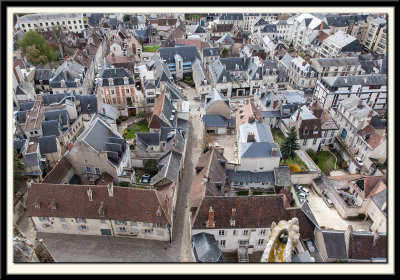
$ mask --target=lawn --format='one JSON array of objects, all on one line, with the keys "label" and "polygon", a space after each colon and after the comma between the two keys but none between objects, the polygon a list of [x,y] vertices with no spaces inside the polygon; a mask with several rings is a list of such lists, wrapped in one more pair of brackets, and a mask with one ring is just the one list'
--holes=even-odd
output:
[{"label": "lawn", "polygon": [[161,46],[144,46],[142,52],[156,52],[160,47]]},{"label": "lawn", "polygon": [[135,138],[136,138],[136,133],[145,132],[149,132],[148,123],[146,122],[142,122],[140,123],[136,123],[128,127],[124,130],[125,139],[128,140]]},{"label": "lawn", "polygon": [[320,169],[327,175],[329,175],[331,171],[332,171],[337,169],[337,166],[335,166],[336,158],[333,154],[328,151],[321,151],[317,156],[317,164]]},{"label": "lawn", "polygon": [[[306,165],[296,153],[296,155],[295,157],[296,158],[287,160],[286,163],[282,160],[281,160],[280,164],[283,165],[283,164],[287,165],[292,164],[296,164],[300,167],[301,171],[307,171],[309,170]],[[274,142],[278,144],[280,147],[285,137],[281,129],[277,128],[271,128],[271,131],[273,136]]]}]

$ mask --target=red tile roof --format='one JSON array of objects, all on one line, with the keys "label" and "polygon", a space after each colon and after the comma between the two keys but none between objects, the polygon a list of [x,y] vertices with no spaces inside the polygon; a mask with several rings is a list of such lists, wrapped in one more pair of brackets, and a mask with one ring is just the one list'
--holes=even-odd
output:
[{"label": "red tile roof", "polygon": [[61,180],[67,175],[68,171],[72,169],[72,166],[70,162],[64,157],[63,156],[60,160],[48,174],[44,177],[43,182],[44,183],[48,183],[57,184],[61,183]]},{"label": "red tile roof", "polygon": [[[171,216],[165,213],[164,204],[157,195],[157,191],[153,190],[119,187],[114,186],[112,198],[110,197],[106,186],[102,185],[73,185],[41,184],[33,183],[28,189],[27,210],[28,216],[62,217],[69,218],[102,219],[132,221],[136,221],[154,223],[171,224]],[[100,218],[99,209],[102,202],[105,209],[105,216]],[[89,201],[87,191],[89,187],[92,189],[92,201]],[[57,207],[56,210],[52,210],[49,205],[54,201]],[[34,207],[35,202],[40,203],[40,210]],[[156,213],[161,209],[161,216],[158,218]]]},{"label": "red tile roof", "polygon": [[369,124],[364,128],[358,131],[358,134],[362,137],[366,136],[368,133],[369,135],[368,139],[364,139],[368,144],[369,145],[374,149],[381,144],[381,142],[383,138],[379,133],[373,126]]},{"label": "red tile roof", "polygon": [[[261,111],[254,105],[252,101],[248,101],[250,102],[246,103],[236,111],[236,127],[238,128],[243,124],[248,122],[250,117],[256,116],[254,117],[261,122],[263,121]],[[243,112],[240,112],[242,108]],[[243,115],[243,117],[240,116]]]},{"label": "red tile roof", "polygon": [[175,44],[182,44],[185,46],[195,46],[197,50],[197,51],[202,52],[203,48],[209,48],[212,46],[207,42],[203,41],[194,39],[186,39],[176,38],[175,40]]}]

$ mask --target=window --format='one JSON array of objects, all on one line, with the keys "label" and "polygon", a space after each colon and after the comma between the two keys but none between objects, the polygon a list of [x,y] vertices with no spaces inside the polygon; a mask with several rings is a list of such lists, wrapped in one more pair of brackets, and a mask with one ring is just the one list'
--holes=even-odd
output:
[{"label": "window", "polygon": [[117,231],[122,232],[126,232],[126,228],[124,227],[117,227]]},{"label": "window", "polygon": [[145,234],[152,234],[153,230],[154,229],[142,229],[142,233]]},{"label": "window", "polygon": [[127,225],[127,222],[125,221],[120,220],[116,220],[115,223],[115,224],[120,225]]},{"label": "window", "polygon": [[258,246],[260,246],[264,245],[264,239],[259,239],[258,242]]},{"label": "window", "polygon": [[129,89],[126,89],[126,93],[129,93]]},{"label": "window", "polygon": [[68,230],[68,225],[66,224],[62,224],[62,226],[64,230]]},{"label": "window", "polygon": [[92,172],[92,167],[86,166],[84,166],[84,173],[86,173],[91,174]]},{"label": "window", "polygon": [[54,227],[50,224],[42,224],[42,227],[46,229],[48,228],[52,228]]},{"label": "window", "polygon": [[225,236],[225,231],[223,230],[219,230],[219,236]]},{"label": "window", "polygon": [[313,145],[315,145],[317,141],[317,138],[314,138],[313,143]]},{"label": "window", "polygon": [[303,134],[304,132],[304,135],[308,135],[309,131],[308,130],[304,130]]},{"label": "window", "polygon": [[248,230],[243,230],[243,236],[247,236],[248,234]]},{"label": "window", "polygon": [[80,230],[85,231],[83,230],[88,230],[88,227],[85,225],[79,225],[78,228]]},{"label": "window", "polygon": [[96,167],[95,170],[96,174],[99,175],[101,174],[100,169]]},{"label": "window", "polygon": [[303,144],[303,146],[306,146],[307,144],[307,139],[304,139]]},{"label": "window", "polygon": [[226,247],[226,240],[220,240],[220,247]]},{"label": "window", "polygon": [[50,221],[48,217],[39,217],[39,220],[42,221]]},{"label": "window", "polygon": [[260,235],[263,235],[263,237],[266,233],[266,229],[261,229],[260,231]]},{"label": "window", "polygon": [[86,223],[86,219],[84,218],[75,218],[75,221],[78,223]]},{"label": "window", "polygon": [[371,216],[374,216],[375,212],[375,209],[373,209],[371,213]]},{"label": "window", "polygon": [[60,222],[66,222],[65,218],[60,218]]},{"label": "window", "polygon": [[233,230],[233,231],[232,235],[235,236],[237,235],[237,230]]}]

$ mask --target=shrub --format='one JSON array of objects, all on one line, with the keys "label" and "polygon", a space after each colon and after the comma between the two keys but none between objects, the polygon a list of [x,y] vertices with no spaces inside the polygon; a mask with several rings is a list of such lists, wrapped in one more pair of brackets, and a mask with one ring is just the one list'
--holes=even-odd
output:
[{"label": "shrub", "polygon": [[152,159],[151,159],[147,161],[146,161],[144,165],[144,167],[145,171],[151,174],[156,174],[158,172],[158,168],[157,161]]},{"label": "shrub", "polygon": [[116,119],[116,124],[119,125],[121,124],[121,119],[119,118]]},{"label": "shrub", "polygon": [[317,162],[317,154],[314,150],[310,149],[307,149],[306,152],[314,162]]},{"label": "shrub", "polygon": [[366,215],[362,213],[360,213],[359,215],[358,213],[357,219],[363,220],[364,218],[365,220]]},{"label": "shrub", "polygon": [[289,164],[289,169],[293,172],[298,172],[302,169],[296,164]]},{"label": "shrub", "polygon": [[341,165],[343,169],[346,169],[350,166],[345,162],[343,162],[342,165]]},{"label": "shrub", "polygon": [[125,187],[130,187],[131,186],[129,182],[123,182],[125,181],[121,182],[120,181],[120,186]]},{"label": "shrub", "polygon": [[134,150],[135,148],[135,147],[132,143],[130,146],[130,150]]}]

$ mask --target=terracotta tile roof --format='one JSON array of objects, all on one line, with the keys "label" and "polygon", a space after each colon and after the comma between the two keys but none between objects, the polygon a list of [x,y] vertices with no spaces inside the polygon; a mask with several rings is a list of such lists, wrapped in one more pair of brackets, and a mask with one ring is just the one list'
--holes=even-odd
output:
[{"label": "terracotta tile roof", "polygon": [[364,193],[366,198],[371,192],[372,192],[374,188],[378,186],[378,185],[381,181],[385,183],[386,183],[387,177],[385,176],[365,176],[364,179]]},{"label": "terracotta tile roof", "polygon": [[175,44],[182,44],[185,46],[195,46],[198,51],[201,53],[204,48],[209,48],[212,46],[207,42],[203,41],[194,39],[184,39],[178,38],[176,39],[175,40]]},{"label": "terracotta tile roof", "polygon": [[[321,138],[321,120],[319,119],[303,119],[305,120],[301,120],[298,133],[299,135],[299,139],[308,139]],[[314,129],[318,131],[317,135],[313,133]],[[304,131],[308,131],[307,135]]]},{"label": "terracotta tile roof", "polygon": [[[68,218],[103,219],[131,221],[136,221],[154,223],[171,224],[171,219],[165,212],[164,206],[157,195],[155,190],[140,189],[119,187],[113,187],[113,196],[110,198],[107,186],[99,185],[70,185],[42,184],[33,183],[28,189],[27,210],[29,216],[63,217]],[[100,218],[99,209],[102,201],[105,208],[105,216]],[[92,189],[92,201],[89,201],[87,191],[89,187]],[[49,206],[54,201],[57,207],[57,210],[52,210]],[[40,208],[36,209],[34,205],[36,201],[40,204]],[[161,216],[158,218],[156,213],[161,209]]]},{"label": "terracotta tile roof", "polygon": [[374,233],[370,232],[350,232],[349,239],[349,243],[348,258],[356,260],[369,260],[372,258],[387,258],[387,239],[386,234],[379,234],[374,245]]},{"label": "terracotta tile roof", "polygon": [[200,157],[198,163],[195,168],[196,169],[191,188],[189,195],[189,203],[190,207],[195,207],[199,208],[202,200],[204,196],[221,196],[222,194],[220,190],[216,187],[214,183],[217,182],[224,184],[226,179],[226,172],[225,167],[221,164],[220,160],[226,162],[226,160],[219,151],[214,148],[212,148]]},{"label": "terracotta tile roof", "polygon": [[[358,133],[368,144],[369,145],[374,149],[381,144],[381,142],[383,138],[379,133],[373,126],[369,124],[364,128],[358,131]],[[368,135],[370,136],[366,139],[364,139],[364,135],[365,136]]]},{"label": "terracotta tile roof", "polygon": [[371,197],[387,189],[385,182],[381,181],[379,181],[376,185],[371,191],[368,195],[367,198]]},{"label": "terracotta tile roof", "polygon": [[64,157],[63,156],[60,160],[54,167],[45,177],[43,180],[43,183],[48,183],[57,184],[61,183],[61,180],[67,175],[68,171],[72,169],[72,166],[70,162]]},{"label": "terracotta tile roof", "polygon": [[321,42],[322,42],[330,36],[330,35],[326,33],[321,31],[317,38],[318,41]]},{"label": "terracotta tile roof", "polygon": [[96,180],[95,184],[98,185],[107,185],[113,182],[113,178],[109,173],[105,172],[103,173],[102,173],[100,177]]},{"label": "terracotta tile roof", "polygon": [[[236,111],[236,127],[238,128],[243,124],[248,122],[250,117],[256,116],[254,117],[261,122],[263,121],[262,115],[260,110],[256,107],[252,101],[249,101],[249,102],[245,104]],[[240,111],[243,110],[243,112]],[[243,117],[240,116],[243,115]]]},{"label": "terracotta tile roof", "polygon": [[82,65],[88,68],[89,69],[93,60],[88,54],[88,52],[84,50],[79,49],[78,48],[74,54],[72,59],[76,62],[77,62]]},{"label": "terracotta tile roof", "polygon": [[170,26],[174,27],[176,25],[177,21],[177,19],[173,18],[166,18],[162,19],[158,19],[157,22],[158,26]]},{"label": "terracotta tile roof", "polygon": [[161,120],[159,117],[159,116],[163,109],[165,95],[165,91],[163,91],[157,98],[155,102],[153,113],[149,123],[149,128],[161,128]]}]

